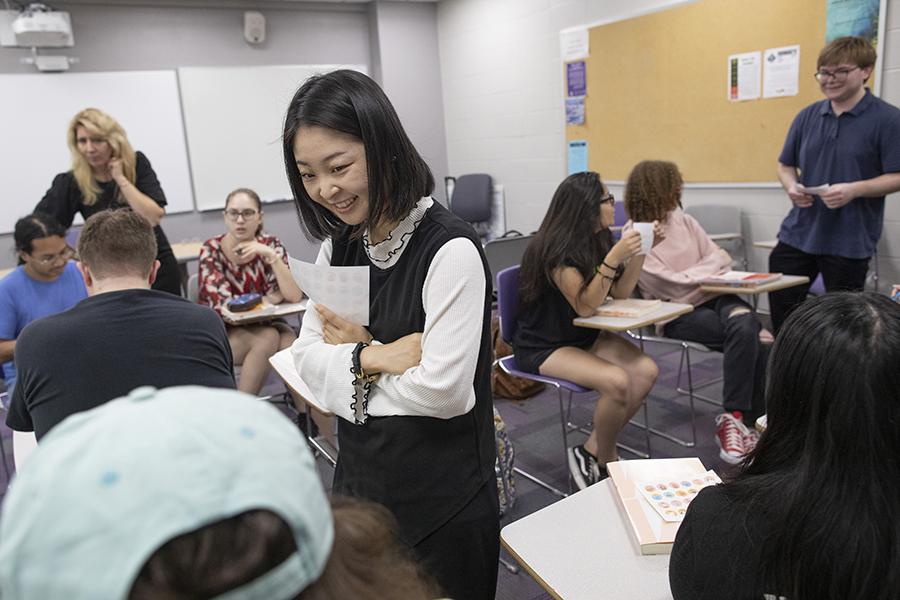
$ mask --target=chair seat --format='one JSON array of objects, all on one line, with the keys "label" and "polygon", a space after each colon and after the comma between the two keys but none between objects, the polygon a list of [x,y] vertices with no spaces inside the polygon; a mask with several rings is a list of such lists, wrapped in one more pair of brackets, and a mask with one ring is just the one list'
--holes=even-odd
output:
[{"label": "chair seat", "polygon": [[510,375],[540,382],[569,390],[575,393],[583,393],[593,391],[589,388],[586,388],[568,380],[535,374],[518,369],[514,355],[501,358],[498,362],[503,371]]}]

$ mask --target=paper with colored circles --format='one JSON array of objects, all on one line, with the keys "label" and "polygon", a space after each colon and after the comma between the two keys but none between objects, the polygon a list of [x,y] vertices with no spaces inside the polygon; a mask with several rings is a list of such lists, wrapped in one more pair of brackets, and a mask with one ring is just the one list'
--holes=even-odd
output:
[{"label": "paper with colored circles", "polygon": [[682,521],[690,503],[704,487],[721,483],[721,480],[714,471],[709,470],[704,474],[690,474],[653,481],[636,483],[636,487],[643,497],[665,521],[672,522]]}]

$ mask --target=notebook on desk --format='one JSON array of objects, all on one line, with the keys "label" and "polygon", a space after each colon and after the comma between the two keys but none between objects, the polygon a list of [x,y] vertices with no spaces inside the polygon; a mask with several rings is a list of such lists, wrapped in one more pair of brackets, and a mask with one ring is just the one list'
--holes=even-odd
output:
[{"label": "notebook on desk", "polygon": [[729,271],[723,274],[705,278],[700,281],[700,285],[715,286],[725,286],[739,288],[751,288],[775,281],[782,277],[782,273],[763,273],[739,271]]},{"label": "notebook on desk", "polygon": [[661,300],[655,299],[643,299],[629,298],[627,299],[611,299],[596,309],[596,314],[600,316],[615,317],[636,318],[641,317],[653,311],[661,305]]},{"label": "notebook on desk", "polygon": [[689,483],[696,479],[701,480],[707,475],[707,470],[698,458],[677,458],[673,459],[652,459],[609,462],[606,466],[613,483],[614,494],[627,517],[633,537],[642,554],[669,554],[681,521],[666,521],[643,496],[638,485],[647,482],[667,480],[680,486],[682,481]]}]

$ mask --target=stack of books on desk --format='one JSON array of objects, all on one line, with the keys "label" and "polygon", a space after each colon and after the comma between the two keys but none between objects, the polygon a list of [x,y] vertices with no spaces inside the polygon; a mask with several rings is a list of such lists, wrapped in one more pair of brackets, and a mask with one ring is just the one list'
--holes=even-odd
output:
[{"label": "stack of books on desk", "polygon": [[636,543],[642,555],[670,553],[683,513],[678,517],[666,519],[644,496],[642,486],[646,487],[649,482],[666,482],[667,488],[673,488],[672,499],[667,499],[670,506],[673,499],[681,506],[687,506],[679,492],[693,487],[696,479],[698,489],[719,482],[718,477],[706,469],[698,458],[678,458],[619,461],[607,463],[607,467],[618,502],[624,511]]},{"label": "stack of books on desk", "polygon": [[781,279],[782,273],[763,273],[739,271],[727,271],[729,272],[719,275],[706,278],[700,281],[701,285],[714,286],[724,286],[738,288],[752,288]]},{"label": "stack of books on desk", "polygon": [[661,305],[661,301],[657,299],[651,300],[630,298],[624,299],[609,300],[597,309],[596,314],[600,316],[615,317],[636,318],[641,317],[653,311]]}]

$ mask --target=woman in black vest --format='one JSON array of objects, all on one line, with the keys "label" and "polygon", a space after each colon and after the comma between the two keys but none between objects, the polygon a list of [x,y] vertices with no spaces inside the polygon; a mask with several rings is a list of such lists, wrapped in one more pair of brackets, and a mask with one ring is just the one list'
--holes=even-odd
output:
[{"label": "woman in black vest", "polygon": [[102,210],[124,208],[130,208],[145,218],[153,226],[157,244],[157,256],[160,266],[152,288],[180,295],[181,289],[178,265],[168,241],[159,223],[165,214],[166,197],[146,155],[132,149],[124,130],[113,117],[96,108],[87,108],[75,115],[69,125],[67,139],[72,158],[72,170],[57,175],[35,211],[52,215],[65,227],[71,227],[75,214],[80,213],[85,219]]},{"label": "woman in black vest", "polygon": [[499,531],[490,381],[490,279],[479,240],[471,227],[430,198],[435,183],[430,170],[408,138],[390,102],[375,82],[358,72],[343,70],[311,78],[295,94],[288,109],[283,136],[285,164],[301,222],[310,236],[323,240],[316,264],[369,267],[369,327],[355,326],[312,300],[293,352],[297,371],[317,398],[339,417],[340,452],[333,487],[335,493],[366,498],[384,504],[398,519],[400,536],[451,598],[494,598],[499,550]]}]

